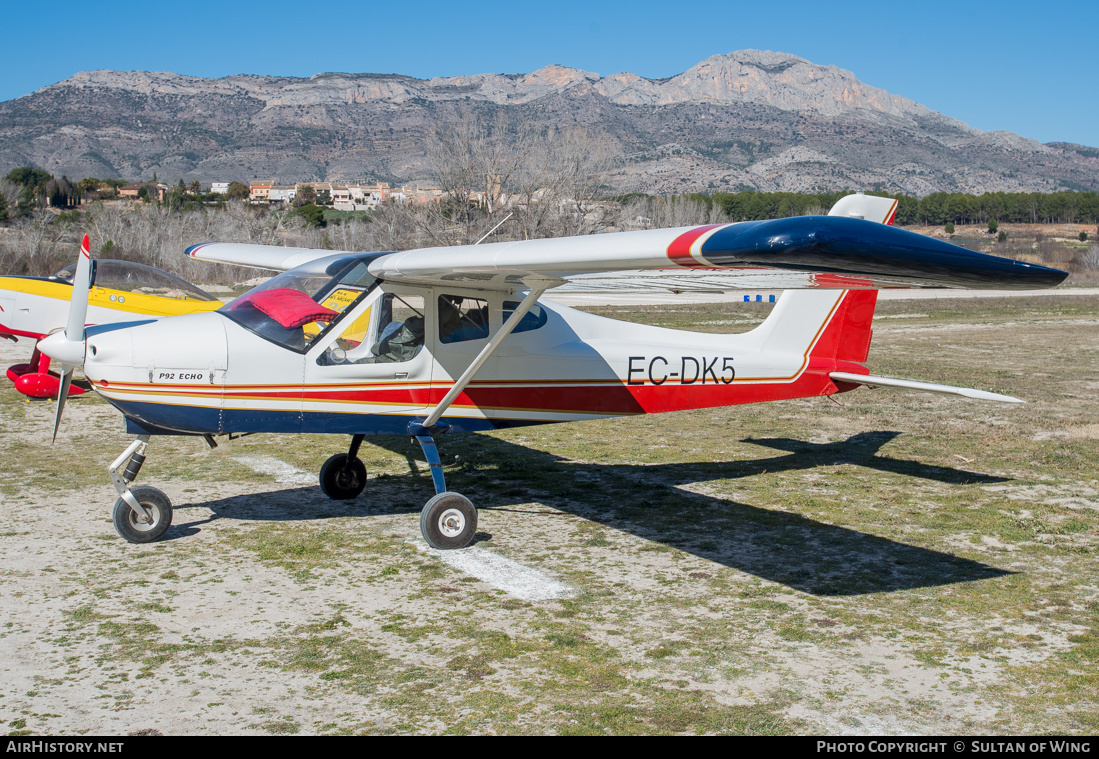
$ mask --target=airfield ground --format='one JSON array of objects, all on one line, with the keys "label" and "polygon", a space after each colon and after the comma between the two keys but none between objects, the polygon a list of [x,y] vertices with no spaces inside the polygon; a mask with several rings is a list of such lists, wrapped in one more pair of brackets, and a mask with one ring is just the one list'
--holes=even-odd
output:
[{"label": "airfield ground", "polygon": [[[344,437],[246,437],[210,451],[200,439],[156,439],[140,481],[164,488],[178,508],[166,541],[147,546],[129,545],[116,536],[108,517],[115,498],[104,468],[129,443],[116,412],[96,397],[72,398],[56,446],[48,444],[54,404],[29,402],[0,382],[0,714],[9,732],[31,734],[449,733],[1096,734],[1099,725],[1099,299],[1094,293],[999,299],[883,302],[869,362],[874,373],[978,387],[1025,397],[1025,407],[867,389],[822,399],[543,427],[442,440],[449,484],[482,507],[476,547],[448,555],[428,550],[419,536],[418,509],[432,492],[428,477],[403,438],[362,448],[372,482],[356,502],[328,502],[314,484],[320,463],[347,445]],[[759,322],[763,303],[596,309],[603,313],[703,331],[735,331]],[[0,361],[26,361],[26,342],[0,349]]]}]

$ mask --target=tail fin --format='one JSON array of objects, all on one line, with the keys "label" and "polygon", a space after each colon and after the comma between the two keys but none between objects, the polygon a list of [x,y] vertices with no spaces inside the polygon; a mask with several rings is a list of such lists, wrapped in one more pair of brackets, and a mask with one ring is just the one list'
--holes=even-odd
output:
[{"label": "tail fin", "polygon": [[811,351],[812,356],[862,364],[866,362],[872,337],[872,322],[876,306],[877,290],[849,290],[844,292],[844,296],[827,327]]},{"label": "tail fin", "polygon": [[828,215],[864,219],[889,225],[893,224],[899,201],[893,198],[872,196],[859,193],[843,197],[833,206]]},{"label": "tail fin", "polygon": [[[822,366],[826,363],[833,365],[840,361],[860,364],[866,361],[872,334],[871,328],[877,297],[877,290],[791,290],[785,291],[768,318],[755,332],[759,339],[759,349],[812,357],[820,360]],[[858,371],[854,366],[842,371]]]}]

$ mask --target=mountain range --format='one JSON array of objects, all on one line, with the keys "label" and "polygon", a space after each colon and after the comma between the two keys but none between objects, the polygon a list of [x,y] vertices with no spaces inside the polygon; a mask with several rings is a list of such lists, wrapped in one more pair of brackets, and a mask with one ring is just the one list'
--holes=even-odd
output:
[{"label": "mountain range", "polygon": [[1008,191],[1099,190],[1099,149],[1067,143],[1043,143],[1005,131],[982,132],[907,99],[860,82],[853,73],[779,52],[745,50],[708,58],[681,74],[665,79],[647,79],[627,72],[605,76],[553,64],[528,74],[486,74],[423,80],[401,75],[324,73],[307,78],[243,75],[209,79],[159,72],[88,71],[0,105],[0,173],[26,164],[75,179],[85,177],[141,179],[221,181],[267,179],[278,182],[380,180],[398,183],[432,179],[425,146],[441,126],[463,119],[508,119],[537,128],[581,127],[610,141],[617,158],[606,184],[620,192],[677,193],[739,190],[832,191],[852,188],[923,195],[940,190],[969,192]]}]

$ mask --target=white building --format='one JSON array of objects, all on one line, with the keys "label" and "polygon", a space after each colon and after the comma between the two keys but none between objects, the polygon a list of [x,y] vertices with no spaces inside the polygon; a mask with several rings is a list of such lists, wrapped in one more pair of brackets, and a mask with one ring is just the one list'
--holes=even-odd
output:
[{"label": "white building", "polygon": [[211,185],[210,193],[227,194],[230,182],[213,182]]},{"label": "white building", "polygon": [[269,189],[268,200],[272,203],[292,203],[296,196],[297,191],[295,186],[280,186],[274,185]]}]

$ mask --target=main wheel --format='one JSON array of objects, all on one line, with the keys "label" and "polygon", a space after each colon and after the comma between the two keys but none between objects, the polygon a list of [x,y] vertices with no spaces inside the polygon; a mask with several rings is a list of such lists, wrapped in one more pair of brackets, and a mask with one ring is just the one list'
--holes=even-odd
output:
[{"label": "main wheel", "polygon": [[336,454],[329,458],[321,467],[319,475],[319,483],[322,490],[329,498],[336,500],[345,500],[357,497],[365,487],[367,478],[365,465],[357,457],[347,465],[348,454]]},{"label": "main wheel", "polygon": [[471,541],[476,531],[477,523],[477,510],[465,496],[452,492],[445,492],[436,495],[425,504],[421,513],[421,530],[424,538],[431,547],[438,549],[456,549],[464,547]]},{"label": "main wheel", "polygon": [[122,497],[118,499],[114,507],[112,517],[114,526],[119,535],[127,541],[133,543],[149,543],[158,540],[171,525],[173,512],[170,500],[161,490],[147,486],[136,486],[130,491],[142,507],[149,512],[149,517],[138,517]]}]

